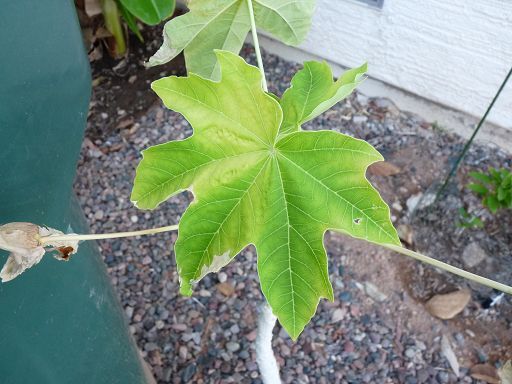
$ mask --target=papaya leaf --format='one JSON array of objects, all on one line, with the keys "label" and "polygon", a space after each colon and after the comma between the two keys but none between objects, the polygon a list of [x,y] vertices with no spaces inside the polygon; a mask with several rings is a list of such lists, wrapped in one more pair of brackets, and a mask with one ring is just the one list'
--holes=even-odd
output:
[{"label": "papaya leaf", "polygon": [[175,0],[119,0],[123,7],[124,7],[137,18],[149,25],[156,25],[172,15],[174,11],[176,3]]},{"label": "papaya leaf", "polygon": [[261,89],[261,72],[231,52],[216,51],[222,73],[220,83],[191,74],[188,78],[168,77],[156,81],[151,85],[167,107],[183,114],[193,127],[195,133],[185,140],[168,142],[145,150],[135,178],[132,200],[139,208],[152,209],[173,195],[185,190],[193,191],[194,199],[181,218],[175,250],[182,293],[191,295],[193,285],[209,272],[217,271],[251,243],[255,245],[258,256],[258,270],[262,290],[274,313],[292,338],[296,339],[314,314],[320,298],[333,299],[333,291],[328,278],[327,259],[323,241],[324,233],[329,229],[373,242],[400,245],[398,237],[390,219],[390,210],[364,175],[369,164],[383,160],[382,156],[366,142],[332,131],[299,131],[280,137],[279,132],[283,114],[280,104]]},{"label": "papaya leaf", "polygon": [[[166,63],[183,51],[185,56],[188,71],[208,78],[219,79],[220,73],[214,50],[219,49],[239,53],[251,26],[247,0],[189,0],[189,12],[167,22],[164,28],[164,41],[160,49],[149,60],[148,64],[152,66]],[[290,45],[297,45],[305,38],[310,26],[315,0],[253,0],[256,23],[257,27],[264,29],[283,42]]]},{"label": "papaya leaf", "polygon": [[283,122],[279,133],[285,134],[300,130],[301,125],[318,116],[351,94],[354,89],[364,80],[364,75],[367,70],[367,65],[366,63],[359,67],[347,71],[334,83],[330,66],[325,62],[316,62],[306,62],[303,69],[298,72],[292,79],[292,85],[283,95],[281,102],[281,106],[283,110]]}]

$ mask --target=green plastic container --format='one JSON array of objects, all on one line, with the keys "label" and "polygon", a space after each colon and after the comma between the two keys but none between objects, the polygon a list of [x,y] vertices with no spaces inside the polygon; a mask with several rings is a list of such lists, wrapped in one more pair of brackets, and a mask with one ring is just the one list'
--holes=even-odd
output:
[{"label": "green plastic container", "polygon": [[[73,0],[15,1],[2,1],[0,13],[0,213],[0,224],[15,221],[26,221],[50,226],[64,231],[87,232],[82,213],[71,190],[86,122],[91,85],[88,59],[84,50]],[[144,372],[142,361],[128,330],[122,309],[111,286],[104,266],[95,244],[83,243],[78,253],[67,263],[45,256],[41,263],[10,282],[0,285],[0,383],[40,384],[79,383],[146,383],[152,381]],[[0,263],[5,263],[7,253],[1,252]]]}]

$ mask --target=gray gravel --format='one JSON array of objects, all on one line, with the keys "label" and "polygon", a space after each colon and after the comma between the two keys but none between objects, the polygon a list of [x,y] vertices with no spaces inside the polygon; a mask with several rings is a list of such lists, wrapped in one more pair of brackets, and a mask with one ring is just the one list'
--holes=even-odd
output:
[{"label": "gray gravel", "polygon": [[[220,274],[206,276],[198,286],[192,299],[180,296],[173,247],[177,234],[169,233],[149,237],[99,242],[113,284],[119,295],[135,339],[160,383],[260,383],[253,345],[258,304],[263,299],[258,285],[254,249],[248,248]],[[330,240],[329,235],[327,241],[330,264],[330,275],[336,298],[333,303],[322,301],[313,320],[295,344],[278,325],[275,330],[274,345],[285,383],[472,383],[467,365],[461,368],[461,377],[457,378],[440,352],[441,321],[426,334],[392,321],[390,317],[410,297],[399,288],[382,305],[372,301],[360,286],[362,275],[350,260],[355,251],[352,246]],[[186,193],[172,198],[154,212],[142,212],[134,208],[129,200],[135,168],[140,159],[140,151],[148,146],[191,135],[191,129],[181,116],[158,105],[129,127],[95,142],[86,141],[82,153],[75,188],[93,232],[123,231],[177,223],[192,198]],[[347,102],[340,104],[308,126],[315,129],[332,129],[366,139],[380,150],[385,156],[413,145],[424,145],[433,158],[449,160],[462,141],[455,136],[433,130],[430,124],[417,116],[401,112],[387,99],[369,99],[357,93]],[[264,55],[271,91],[281,94],[288,85],[291,75],[300,67],[270,55]],[[467,164],[483,167],[488,164],[510,164],[510,158],[495,148],[477,146],[470,153]],[[484,348],[473,353],[472,363],[489,361]],[[409,222],[404,212],[393,211],[397,222]],[[466,335],[453,336],[455,346],[464,344]],[[404,207],[406,198],[412,192],[406,189],[397,203]],[[399,190],[405,180],[392,179],[393,187]],[[453,209],[465,199],[476,205],[472,198],[456,198]],[[424,191],[429,187],[418,182],[418,188]],[[382,195],[391,203],[396,197]],[[505,239],[501,246],[511,250]],[[491,363],[501,363],[496,357]],[[412,175],[420,180],[422,175]]]}]

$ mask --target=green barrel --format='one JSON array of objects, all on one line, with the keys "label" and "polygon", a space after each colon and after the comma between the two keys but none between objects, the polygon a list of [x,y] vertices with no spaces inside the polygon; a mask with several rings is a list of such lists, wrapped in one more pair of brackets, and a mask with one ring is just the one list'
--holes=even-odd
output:
[{"label": "green barrel", "polygon": [[[85,54],[73,0],[17,0],[0,2],[0,222],[27,221],[77,233],[87,231],[81,211],[72,192],[72,185],[86,122],[91,86],[88,58]],[[145,373],[141,359],[130,335],[121,307],[113,290],[96,246],[84,243],[70,262],[60,262],[46,255],[41,263],[10,282],[0,285],[0,383],[40,384],[79,383],[147,383],[152,380]],[[5,263],[7,253],[0,252],[0,263]]]}]

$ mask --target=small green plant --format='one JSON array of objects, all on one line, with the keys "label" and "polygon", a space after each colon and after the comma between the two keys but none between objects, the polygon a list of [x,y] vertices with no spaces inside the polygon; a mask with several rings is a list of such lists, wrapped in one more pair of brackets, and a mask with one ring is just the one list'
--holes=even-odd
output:
[{"label": "small green plant", "polygon": [[468,184],[467,187],[482,198],[482,204],[493,213],[495,213],[500,209],[507,208],[512,209],[512,173],[508,170],[504,168],[497,170],[491,167],[487,173],[481,172],[471,172],[470,176],[477,182]]},{"label": "small green plant", "polygon": [[465,209],[461,207],[458,211],[459,211],[459,219],[456,223],[458,227],[463,228],[481,228],[484,226],[482,220],[477,216],[472,215],[465,210]]}]

